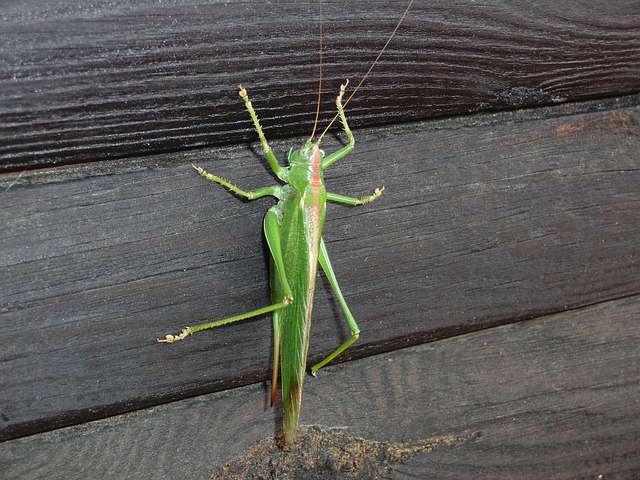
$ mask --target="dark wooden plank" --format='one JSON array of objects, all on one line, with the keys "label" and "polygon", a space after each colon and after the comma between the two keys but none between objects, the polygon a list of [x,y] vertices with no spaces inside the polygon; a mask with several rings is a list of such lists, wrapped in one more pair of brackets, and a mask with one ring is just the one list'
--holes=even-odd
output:
[{"label": "dark wooden plank", "polygon": [[[386,478],[526,479],[593,478],[630,479],[640,471],[640,406],[637,400],[640,383],[640,296],[635,297],[440,341],[327,368],[318,378],[308,378],[302,412],[304,423],[351,427],[354,435],[378,441],[415,442],[428,436],[480,434],[478,438],[417,456],[393,470]],[[0,467],[12,478],[204,478],[260,440],[274,435],[280,428],[279,414],[268,407],[268,387],[255,385],[157,407],[144,411],[0,444]]]},{"label": "dark wooden plank", "polygon": [[[134,156],[233,143],[254,135],[235,90],[238,82],[247,86],[271,136],[309,135],[313,118],[317,76],[318,2],[203,2],[180,0],[166,4],[151,0],[132,2],[116,0],[103,5],[72,0],[45,5],[39,0],[27,0],[4,5],[0,36],[0,169],[12,170]],[[374,125],[499,109],[512,109],[640,92],[640,11],[636,1],[592,2],[561,0],[534,4],[510,0],[486,2],[417,1],[377,70],[347,109],[354,125]],[[325,119],[334,112],[333,101],[340,82],[360,79],[393,29],[408,1],[367,1],[353,2],[325,1]]]},{"label": "dark wooden plank", "polygon": [[[206,158],[226,158],[216,164],[216,171],[249,189],[273,183],[256,156],[239,147],[149,159],[133,168],[127,160],[104,169],[90,166],[65,170],[70,173],[43,172],[4,178],[0,219],[0,288],[2,292],[0,368],[1,437],[7,438],[77,423],[166,401],[267,379],[270,367],[271,322],[260,319],[201,334],[177,345],[156,345],[155,338],[187,325],[234,314],[267,304],[268,292],[261,221],[270,199],[245,203],[197,176],[187,164]],[[362,194],[383,183],[387,188],[383,197],[374,204],[358,208],[331,205],[324,233],[341,283],[364,334],[342,359],[358,357],[640,292],[640,281],[639,106],[604,112],[546,118],[540,110],[461,120],[356,132],[358,152],[327,171],[327,183],[333,192]],[[326,282],[319,280],[310,354],[314,360],[336,347],[349,333]],[[274,142],[277,153],[285,152],[287,144]]]}]

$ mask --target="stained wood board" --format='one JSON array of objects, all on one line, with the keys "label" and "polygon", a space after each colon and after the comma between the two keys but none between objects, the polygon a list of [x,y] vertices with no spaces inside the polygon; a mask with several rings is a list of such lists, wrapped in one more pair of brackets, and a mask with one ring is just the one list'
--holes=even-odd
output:
[{"label": "stained wood board", "polygon": [[[640,470],[640,346],[640,295],[413,347],[330,367],[306,382],[302,415],[303,423],[351,428],[354,435],[374,440],[392,442],[415,442],[425,437],[476,434],[477,438],[416,456],[389,473],[385,478],[526,479],[551,478],[635,478]],[[256,384],[116,417],[0,444],[0,465],[6,478],[110,478],[203,479],[265,437],[273,436],[280,428],[280,412],[268,407],[268,385]]]},{"label": "stained wood board", "polygon": [[[266,261],[261,231],[262,216],[272,201],[243,202],[197,176],[188,164],[198,162],[248,189],[273,184],[257,148],[232,147],[182,154],[5,176],[0,213],[0,251],[2,306],[0,313],[0,372],[1,438],[7,439],[82,422],[178,399],[262,381],[270,376],[271,327],[267,317],[201,334],[171,347],[154,341],[187,325],[240,313],[268,303]],[[330,191],[360,195],[384,183],[385,194],[377,203],[358,208],[331,205],[324,234],[342,287],[364,334],[340,360],[347,360],[639,293],[640,186],[637,96],[584,107],[584,111],[551,109],[553,113],[538,110],[356,131],[357,152],[326,172]],[[326,281],[319,279],[309,358],[319,360],[348,336],[348,330]],[[281,156],[293,142],[274,142],[274,148]],[[327,139],[326,150],[338,147],[337,139]]]},{"label": "stained wood board", "polygon": [[[3,4],[0,41],[0,172],[171,152],[234,143],[255,137],[235,89],[241,83],[247,87],[271,138],[309,135],[314,116],[318,76],[319,28],[318,2],[210,2],[180,0],[164,3],[153,0],[93,2],[70,0],[55,3],[27,0]],[[566,0],[533,3],[508,0],[485,2],[416,1],[372,76],[349,105],[348,114],[354,126],[379,125],[492,110],[513,109],[617,96],[640,92],[640,11],[635,1],[593,2]],[[354,86],[369,68],[409,2],[405,0],[329,1],[324,1],[324,88],[322,126],[334,112],[333,102],[340,84],[349,78]]]}]

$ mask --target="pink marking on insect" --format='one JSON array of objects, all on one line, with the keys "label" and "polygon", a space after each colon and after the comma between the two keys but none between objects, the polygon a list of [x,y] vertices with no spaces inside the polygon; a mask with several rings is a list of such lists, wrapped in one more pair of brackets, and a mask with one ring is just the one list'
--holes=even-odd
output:
[{"label": "pink marking on insect", "polygon": [[318,199],[319,191],[323,184],[320,174],[321,163],[322,161],[318,146],[314,145],[312,148],[312,154],[313,158],[312,163],[312,175],[310,179],[309,184],[312,188],[314,193],[314,200],[313,205],[318,207],[319,203]]}]

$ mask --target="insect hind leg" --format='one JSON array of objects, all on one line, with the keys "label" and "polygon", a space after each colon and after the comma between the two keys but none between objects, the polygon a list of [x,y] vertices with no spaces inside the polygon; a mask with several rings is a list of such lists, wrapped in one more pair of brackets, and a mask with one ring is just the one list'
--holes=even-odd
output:
[{"label": "insect hind leg", "polygon": [[[158,342],[165,343],[173,343],[183,339],[199,331],[205,330],[261,315],[281,309],[289,305],[293,302],[293,297],[286,276],[282,275],[277,275],[281,283],[278,288],[284,293],[281,301],[273,303],[270,305],[241,314],[215,321],[186,327],[177,335],[166,335],[164,339],[157,339]],[[282,251],[280,243],[280,233],[276,213],[270,209],[265,216],[264,225],[264,229],[270,251],[275,264],[280,270],[284,272]]]},{"label": "insect hind leg", "polygon": [[316,372],[344,351],[359,338],[360,330],[345,300],[338,283],[330,261],[324,240],[321,238],[318,258],[321,266],[326,275],[341,306],[347,320],[351,334],[351,337],[348,339],[332,353],[324,359],[311,367],[311,372],[314,376]]}]

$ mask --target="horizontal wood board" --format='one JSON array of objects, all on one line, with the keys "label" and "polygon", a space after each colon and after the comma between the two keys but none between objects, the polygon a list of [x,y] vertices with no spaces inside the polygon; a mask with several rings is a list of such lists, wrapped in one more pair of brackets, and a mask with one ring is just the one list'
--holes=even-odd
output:
[{"label": "horizontal wood board", "polygon": [[[233,143],[253,137],[253,130],[235,90],[240,82],[247,87],[271,136],[309,135],[313,119],[318,73],[318,2],[207,2],[180,0],[167,3],[152,0],[44,3],[36,0],[3,4],[0,28],[0,171],[17,171],[48,166],[130,157]],[[636,1],[586,2],[571,0],[528,2],[508,0],[443,2],[424,0],[415,3],[374,73],[347,109],[353,125],[387,124],[483,111],[539,106],[640,92],[640,8]],[[348,78],[354,83],[366,72],[406,7],[406,0],[345,2],[324,1],[324,88],[322,126],[334,112],[333,100],[341,82]]]},{"label": "horizontal wood board", "polygon": [[[235,314],[266,304],[268,298],[266,264],[261,229],[262,217],[271,200],[244,202],[198,177],[188,165],[194,160],[249,189],[273,183],[257,153],[236,147],[129,162],[113,163],[110,170],[89,166],[63,170],[77,176],[51,171],[3,177],[0,250],[2,304],[0,347],[0,439],[12,438],[177,399],[265,380],[270,370],[271,326],[267,318],[249,321],[202,334],[172,346],[155,344],[155,338],[177,332],[182,326]],[[356,132],[356,152],[326,172],[330,191],[361,195],[384,183],[385,195],[374,204],[357,208],[331,205],[324,234],[342,287],[363,332],[360,340],[341,358],[346,360],[629,295],[640,293],[640,211],[639,126],[640,110],[636,97],[617,110],[613,100],[606,111],[551,117],[528,111]],[[319,280],[309,356],[316,361],[346,338],[348,331],[326,281]],[[289,144],[273,142],[278,155],[287,150]],[[327,139],[326,149],[336,148],[335,139]]]},{"label": "horizontal wood board", "polygon": [[[384,478],[394,480],[414,478],[463,479],[635,479],[640,471],[640,329],[640,296],[635,296],[578,310],[486,330],[331,367],[306,383],[301,422],[351,428],[354,435],[386,442],[415,442],[430,436],[480,434],[475,439],[419,455],[398,466]],[[258,441],[271,436],[280,429],[279,404],[275,410],[268,407],[268,386],[259,384],[152,408],[142,411],[0,444],[0,464],[5,478],[106,478],[203,479]]]}]

